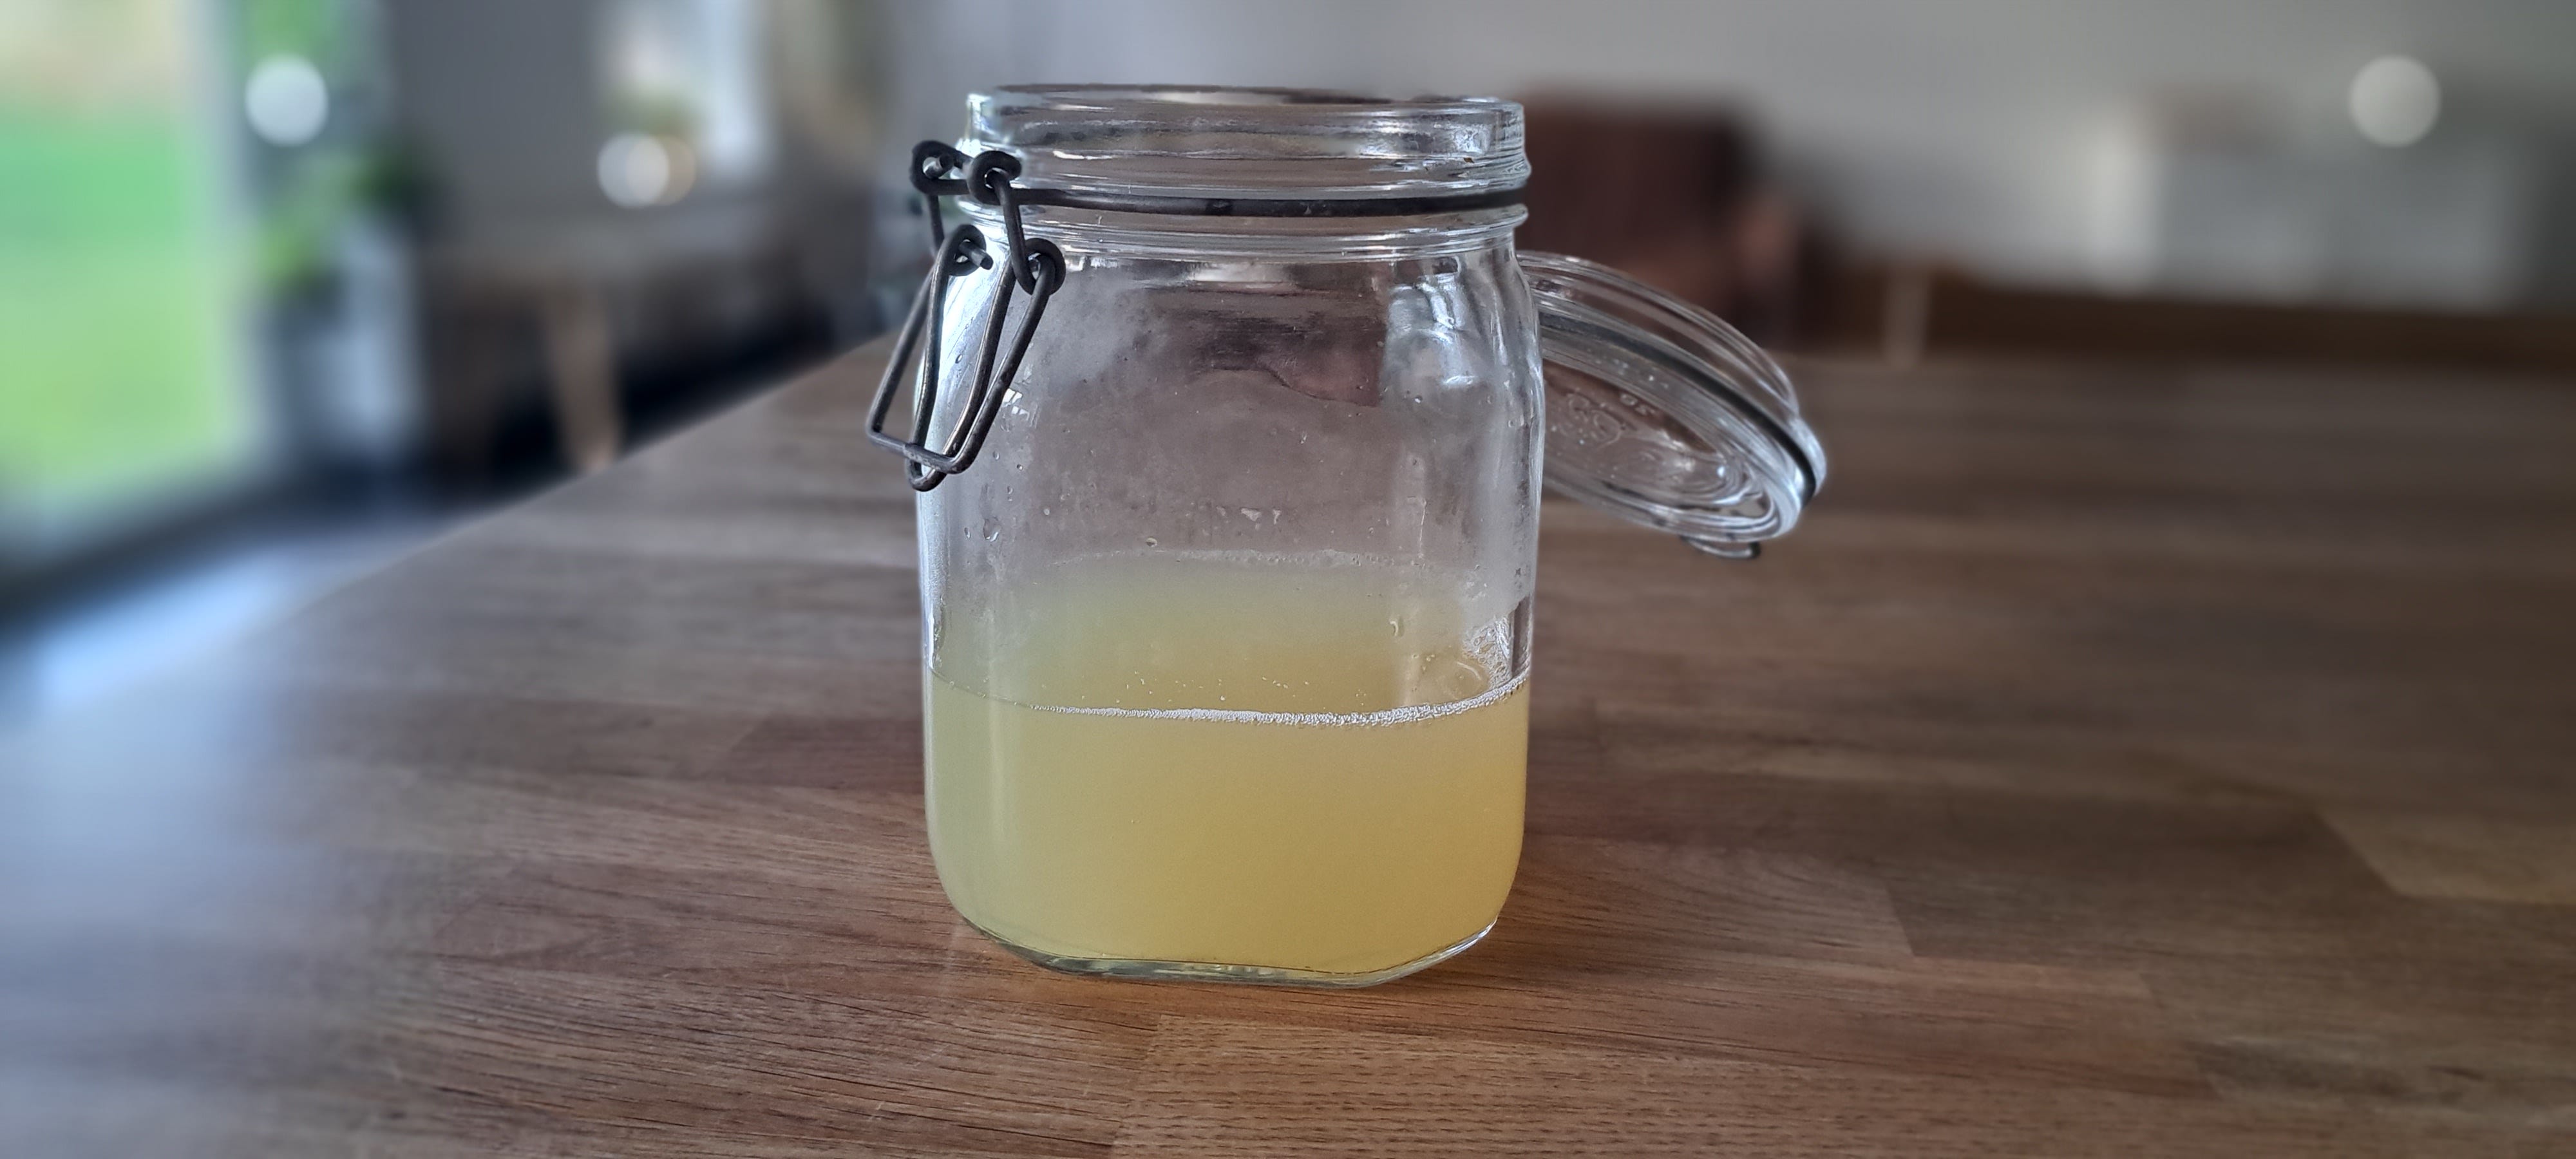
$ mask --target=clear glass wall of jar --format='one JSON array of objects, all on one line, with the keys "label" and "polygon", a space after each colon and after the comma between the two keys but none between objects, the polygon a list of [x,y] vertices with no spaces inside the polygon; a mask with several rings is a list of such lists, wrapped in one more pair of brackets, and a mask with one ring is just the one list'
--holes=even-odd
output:
[{"label": "clear glass wall of jar", "polygon": [[[1481,936],[1507,896],[1519,850],[1541,425],[1537,330],[1511,249],[1517,206],[1391,217],[1220,217],[1032,208],[1025,226],[1062,248],[1067,272],[974,467],[921,496],[930,830],[942,881],[966,918],[1021,954],[1073,970],[1322,982],[1372,981],[1435,960]],[[1258,130],[1199,127],[1199,150],[1381,150],[1393,133],[1282,103],[1247,110]],[[1362,163],[1270,167],[1271,190],[1384,197],[1407,186],[1358,172]],[[999,277],[961,279],[945,317],[944,349],[976,351]],[[979,128],[1006,143],[1031,136],[1031,119],[1081,120],[1081,110],[1006,95],[979,105]],[[1510,106],[1484,101],[1424,109],[1423,117],[1471,121],[1497,149],[1518,153]],[[1168,190],[1169,171],[1141,156],[1125,189]],[[1176,142],[1122,139],[1114,128],[1086,136],[1087,153]],[[991,207],[971,206],[969,219],[994,239],[1006,229]],[[1522,177],[1504,164],[1463,182],[1469,190]],[[1025,182],[1055,177],[1033,161]]]}]

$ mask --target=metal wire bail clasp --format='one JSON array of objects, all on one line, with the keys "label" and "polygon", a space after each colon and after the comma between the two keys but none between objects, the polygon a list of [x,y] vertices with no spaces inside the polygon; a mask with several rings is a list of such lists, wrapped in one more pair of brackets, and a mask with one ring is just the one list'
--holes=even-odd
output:
[{"label": "metal wire bail clasp", "polygon": [[[1062,285],[1066,266],[1060,249],[1048,240],[1026,238],[1021,219],[1022,203],[1014,183],[1021,164],[1007,152],[987,151],[972,159],[937,141],[925,141],[915,147],[910,180],[927,201],[934,261],[915,296],[868,413],[868,433],[872,442],[905,456],[910,486],[924,492],[973,465],[1007,392],[1001,389],[1016,375],[1049,299]],[[941,369],[940,334],[949,281],[993,265],[983,233],[967,222],[943,231],[939,197],[966,196],[998,208],[1007,233],[1003,281],[994,295],[971,388],[956,425],[937,450],[930,443]],[[919,352],[912,396],[913,425],[909,440],[887,434],[883,428],[904,371]],[[1014,291],[1028,292],[1030,303],[1011,334],[1007,357],[1000,353]]]}]

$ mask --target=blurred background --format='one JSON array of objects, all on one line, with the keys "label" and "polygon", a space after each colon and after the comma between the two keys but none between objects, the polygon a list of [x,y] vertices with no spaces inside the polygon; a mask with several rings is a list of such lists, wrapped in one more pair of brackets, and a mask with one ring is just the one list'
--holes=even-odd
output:
[{"label": "blurred background", "polygon": [[1529,102],[1535,178],[1525,244],[1604,259],[1710,306],[1765,342],[1806,356],[1887,360],[2104,357],[2459,369],[2576,380],[2576,5],[2553,0],[1946,0],[1942,3],[1785,0],[1325,0],[1295,4],[1173,0],[0,0],[0,729],[95,697],[288,611],[484,509],[584,471],[881,332],[924,259],[900,170],[911,141],[958,135],[967,91],[1014,80],[1220,83],[1510,95]]}]

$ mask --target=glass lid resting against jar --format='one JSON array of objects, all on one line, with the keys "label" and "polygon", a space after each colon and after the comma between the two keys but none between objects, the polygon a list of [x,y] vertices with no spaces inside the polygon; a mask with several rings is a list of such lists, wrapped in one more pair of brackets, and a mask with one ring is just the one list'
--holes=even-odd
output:
[{"label": "glass lid resting against jar", "polygon": [[[1779,367],[1719,319],[1598,264],[1513,248],[1527,170],[1518,105],[1486,97],[1385,99],[1298,90],[1072,86],[1004,88],[972,97],[966,139],[917,147],[911,181],[928,197],[935,256],[870,412],[871,437],[902,454],[919,503],[928,825],[940,881],[963,917],[1025,959],[1083,974],[1331,985],[1385,982],[1466,949],[1491,927],[1512,884],[1522,837],[1531,623],[1541,483],[1719,556],[1743,557],[1793,527],[1823,478],[1824,458]],[[897,394],[910,395],[909,425],[887,429]]]}]

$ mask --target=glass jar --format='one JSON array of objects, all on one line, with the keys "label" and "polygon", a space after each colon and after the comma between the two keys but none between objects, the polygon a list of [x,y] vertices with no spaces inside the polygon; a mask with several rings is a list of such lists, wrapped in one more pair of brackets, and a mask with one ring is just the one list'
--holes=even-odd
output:
[{"label": "glass jar", "polygon": [[[929,830],[941,882],[964,918],[1024,958],[1074,972],[1336,985],[1383,982],[1460,952],[1489,930],[1511,886],[1520,847],[1541,468],[1563,491],[1728,555],[1789,529],[1821,477],[1822,458],[1777,367],[1714,318],[1588,262],[1513,250],[1526,171],[1517,105],[1494,99],[1377,100],[1308,91],[1082,87],[1008,88],[974,97],[962,152],[926,143],[915,158],[940,250],[870,418],[881,442],[904,451],[919,498]],[[907,377],[913,393],[911,437],[880,430]],[[938,194],[951,196],[966,220],[944,232]]]}]

